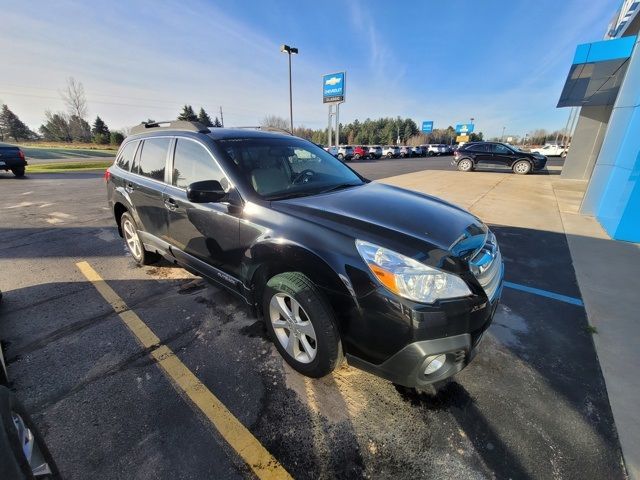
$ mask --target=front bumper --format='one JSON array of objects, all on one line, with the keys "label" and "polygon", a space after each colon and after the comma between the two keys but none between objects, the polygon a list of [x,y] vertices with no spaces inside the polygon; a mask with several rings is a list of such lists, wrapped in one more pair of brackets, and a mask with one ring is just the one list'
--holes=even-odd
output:
[{"label": "front bumper", "polygon": [[[474,337],[470,334],[462,334],[450,337],[415,342],[408,345],[382,364],[375,365],[354,357],[348,357],[349,364],[403,386],[411,388],[421,388],[450,377],[459,372],[468,365],[475,356],[484,332]],[[426,375],[425,370],[433,356],[444,354],[446,359],[443,366],[431,374]]]}]

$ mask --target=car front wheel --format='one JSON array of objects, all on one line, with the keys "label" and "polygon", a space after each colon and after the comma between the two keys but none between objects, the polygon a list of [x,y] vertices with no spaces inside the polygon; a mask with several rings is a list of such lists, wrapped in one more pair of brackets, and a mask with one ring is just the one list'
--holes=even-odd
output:
[{"label": "car front wheel", "polygon": [[457,166],[458,170],[464,172],[468,172],[472,170],[473,168],[473,164],[471,160],[469,159],[463,159],[458,162]]},{"label": "car front wheel", "polygon": [[267,283],[263,297],[263,312],[267,329],[278,351],[288,364],[300,373],[309,377],[318,378],[326,375],[333,371],[343,358],[341,343],[333,312],[331,307],[309,278],[300,272],[287,272],[272,277]]},{"label": "car front wheel", "polygon": [[515,174],[525,175],[531,172],[531,164],[529,161],[525,160],[517,160],[519,161],[515,162],[512,168]]}]

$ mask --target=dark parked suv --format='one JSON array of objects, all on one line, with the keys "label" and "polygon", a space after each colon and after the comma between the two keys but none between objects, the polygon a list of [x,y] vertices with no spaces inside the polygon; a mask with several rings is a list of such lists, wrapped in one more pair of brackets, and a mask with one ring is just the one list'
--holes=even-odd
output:
[{"label": "dark parked suv", "polygon": [[25,168],[27,164],[24,153],[19,147],[3,143],[0,143],[0,170],[4,170],[6,171],[11,170],[16,177],[23,177],[25,172]]},{"label": "dark parked suv", "polygon": [[434,197],[367,180],[311,142],[289,135],[246,129],[209,129],[197,123],[173,122],[166,128],[153,123],[136,127],[120,149],[115,162],[105,173],[109,203],[120,231],[133,258],[142,265],[164,256],[230,290],[264,316],[266,327],[279,352],[294,369],[314,378],[328,374],[345,358],[353,365],[407,387],[422,387],[453,375],[469,363],[495,312],[502,289],[503,264],[496,240],[485,224],[470,213]]},{"label": "dark parked suv", "polygon": [[456,150],[451,164],[455,166],[461,171],[470,171],[479,166],[490,164],[504,166],[511,168],[515,174],[527,174],[533,171],[541,170],[545,167],[547,160],[545,156],[537,153],[525,152],[518,149],[512,145],[494,142],[474,142],[465,144]]}]

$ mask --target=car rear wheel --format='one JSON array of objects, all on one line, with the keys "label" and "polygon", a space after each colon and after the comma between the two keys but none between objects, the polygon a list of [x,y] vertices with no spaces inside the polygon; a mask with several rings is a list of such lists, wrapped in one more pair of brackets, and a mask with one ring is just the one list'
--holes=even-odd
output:
[{"label": "car rear wheel", "polygon": [[513,169],[514,173],[522,175],[525,175],[531,172],[531,163],[527,160],[517,160],[513,165],[512,169]]},{"label": "car rear wheel", "polygon": [[147,265],[157,262],[160,258],[159,254],[145,250],[142,242],[138,234],[137,226],[131,215],[127,212],[123,213],[120,221],[122,233],[128,250],[138,265]]},{"label": "car rear wheel", "polygon": [[360,158],[360,154],[355,154],[353,158],[355,160],[359,160]]},{"label": "car rear wheel", "polygon": [[472,170],[473,168],[473,164],[471,160],[466,158],[461,160],[460,160],[457,165],[458,170],[464,172],[468,172]]},{"label": "car rear wheel", "polygon": [[387,155],[386,153],[386,157],[389,159],[390,159],[394,156],[393,155],[392,153],[388,153]]},{"label": "car rear wheel", "polygon": [[337,156],[337,158],[341,161],[345,160],[344,159],[344,155],[341,153],[340,152]]},{"label": "car rear wheel", "polygon": [[313,378],[319,378],[332,372],[341,361],[343,356],[341,343],[332,308],[308,277],[299,272],[287,272],[272,277],[267,283],[263,297],[263,311],[267,329],[278,351],[288,364],[300,373]]},{"label": "car rear wheel", "polygon": [[25,173],[25,167],[15,167],[17,168],[12,168],[11,170],[14,175],[19,178],[24,177]]}]

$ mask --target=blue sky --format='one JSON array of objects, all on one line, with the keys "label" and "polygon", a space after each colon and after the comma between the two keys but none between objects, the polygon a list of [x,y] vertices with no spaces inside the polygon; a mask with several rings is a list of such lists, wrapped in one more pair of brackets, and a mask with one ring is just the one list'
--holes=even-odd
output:
[{"label": "blue sky", "polygon": [[3,65],[0,80],[0,101],[8,104],[30,127],[41,125],[45,110],[63,110],[59,94],[69,75],[84,83],[92,118],[98,113],[112,128],[131,126],[146,118],[173,119],[184,103],[205,107],[213,116],[222,104],[226,125],[256,125],[269,113],[288,118],[287,57],[279,52],[281,42],[299,47],[301,54],[293,58],[294,92],[294,123],[314,128],[325,127],[327,112],[321,101],[321,73],[347,70],[347,101],[341,108],[341,121],[399,115],[419,121],[434,120],[436,129],[475,118],[477,129],[489,136],[499,136],[504,125],[507,133],[519,135],[536,128],[556,129],[564,126],[569,110],[555,108],[577,44],[601,39],[620,2],[608,0],[468,1],[283,1],[181,1],[107,2],[103,3],[63,1],[3,2],[0,50]]}]

